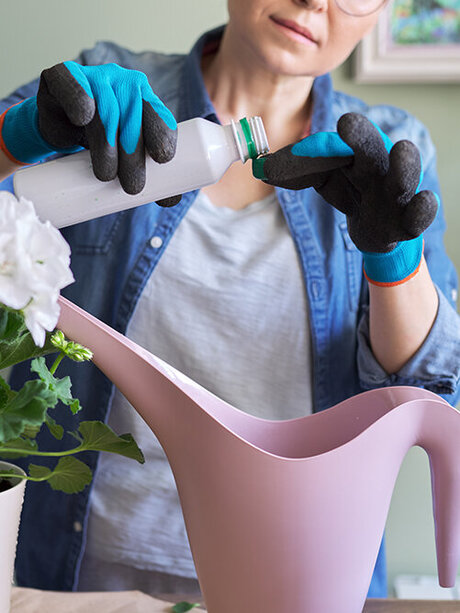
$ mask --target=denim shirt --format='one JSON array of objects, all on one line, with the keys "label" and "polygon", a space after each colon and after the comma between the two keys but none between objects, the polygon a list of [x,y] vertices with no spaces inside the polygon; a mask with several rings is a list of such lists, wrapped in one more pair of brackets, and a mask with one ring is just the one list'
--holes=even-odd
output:
[{"label": "denim shirt", "polygon": [[[456,274],[443,246],[444,218],[441,207],[435,221],[425,234],[425,256],[440,299],[436,321],[422,347],[399,372],[389,375],[381,368],[372,353],[369,342],[367,284],[363,282],[361,254],[350,240],[345,217],[322,199],[313,189],[297,191],[278,189],[277,195],[301,261],[308,301],[313,359],[313,399],[315,411],[323,410],[363,390],[390,385],[414,385],[442,394],[452,403],[457,399],[460,362],[460,325],[454,306],[457,285]],[[62,232],[72,247],[72,268],[76,281],[62,294],[124,334],[140,295],[175,230],[196,197],[196,192],[184,194],[180,205],[163,209],[152,203],[67,228]],[[83,555],[90,486],[80,494],[70,495],[43,489],[47,485],[28,483],[18,547],[16,575],[20,585],[53,590],[72,590],[77,586],[79,566]],[[200,61],[204,46],[211,40],[221,36],[222,30],[218,29],[200,38],[189,55],[168,55],[151,52],[134,53],[108,42],[102,42],[81,54],[77,62],[94,65],[112,62],[146,73],[153,89],[181,122],[196,116],[218,121],[202,79]],[[395,142],[403,138],[411,139],[420,149],[424,165],[423,187],[440,193],[435,166],[435,150],[427,132],[421,123],[404,111],[387,105],[368,106],[363,101],[333,90],[331,78],[326,75],[314,79],[311,132],[335,131],[337,119],[345,112],[356,111],[369,117]],[[74,396],[79,397],[84,408],[78,415],[69,417],[64,425],[69,430],[75,430],[82,419],[108,419],[114,385],[92,364],[67,364],[59,373],[72,376]],[[382,597],[386,594],[384,556],[381,550],[369,595]],[[12,104],[36,93],[38,80],[21,88],[0,103],[0,113]],[[44,431],[38,440],[41,445],[57,450],[69,444],[69,438],[59,442]],[[18,385],[27,375],[25,364],[14,368],[11,385]],[[83,458],[94,470],[97,465],[97,454],[89,453]],[[11,177],[0,188],[12,189]],[[181,308],[176,315],[180,324]]]}]

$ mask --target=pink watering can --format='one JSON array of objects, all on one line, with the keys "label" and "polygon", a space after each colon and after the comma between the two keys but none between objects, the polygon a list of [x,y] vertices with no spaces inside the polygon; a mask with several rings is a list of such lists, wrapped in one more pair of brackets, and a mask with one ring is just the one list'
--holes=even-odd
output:
[{"label": "pink watering can", "polygon": [[198,577],[209,613],[361,613],[382,537],[393,488],[403,459],[410,447],[420,445],[429,455],[431,467],[439,580],[442,586],[454,586],[460,552],[460,415],[453,407],[431,392],[409,387],[393,387],[366,392],[319,413],[287,421],[271,421],[251,416],[222,401],[184,375],[63,298],[59,326],[67,336],[93,349],[95,363],[118,387],[158,437],[168,457],[176,481]]}]

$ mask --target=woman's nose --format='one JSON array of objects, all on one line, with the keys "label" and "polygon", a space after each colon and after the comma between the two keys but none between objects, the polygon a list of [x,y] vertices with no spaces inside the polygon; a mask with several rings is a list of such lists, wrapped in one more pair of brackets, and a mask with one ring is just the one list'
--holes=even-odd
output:
[{"label": "woman's nose", "polygon": [[315,11],[319,12],[323,12],[327,10],[328,4],[328,0],[293,0],[294,4],[301,6],[306,9]]}]

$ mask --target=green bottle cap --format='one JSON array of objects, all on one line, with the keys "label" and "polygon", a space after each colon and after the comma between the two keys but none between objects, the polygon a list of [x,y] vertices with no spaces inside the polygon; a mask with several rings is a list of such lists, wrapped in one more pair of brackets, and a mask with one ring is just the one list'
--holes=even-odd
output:
[{"label": "green bottle cap", "polygon": [[241,128],[242,127],[248,149],[249,157],[253,159],[257,158],[258,154],[255,143],[254,143],[252,131],[247,118],[242,118],[240,121]]},{"label": "green bottle cap", "polygon": [[252,170],[254,177],[263,180],[267,179],[264,173],[264,165],[266,158],[262,157],[261,158],[253,159],[252,166]]},{"label": "green bottle cap", "polygon": [[236,122],[232,120],[231,125],[233,134],[242,163],[249,159],[256,159],[258,156],[267,154],[269,151],[269,145],[261,117],[254,116],[254,117],[243,118]]}]

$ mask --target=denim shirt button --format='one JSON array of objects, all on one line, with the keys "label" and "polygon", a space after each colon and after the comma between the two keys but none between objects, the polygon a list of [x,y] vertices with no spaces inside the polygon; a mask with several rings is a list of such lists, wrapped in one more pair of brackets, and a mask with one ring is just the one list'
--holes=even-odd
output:
[{"label": "denim shirt button", "polygon": [[156,249],[161,247],[163,243],[163,239],[162,238],[158,236],[155,236],[151,238],[150,243],[151,247],[155,248]]},{"label": "denim shirt button", "polygon": [[317,281],[312,281],[310,286],[311,288],[311,293],[314,298],[314,299],[318,299],[320,297],[321,293],[321,283]]},{"label": "denim shirt button", "polygon": [[73,524],[73,525],[74,532],[81,533],[83,529],[82,523],[78,521],[75,521]]},{"label": "denim shirt button", "polygon": [[457,289],[453,288],[451,291],[451,298],[453,302],[456,302],[458,297],[458,293]]}]

